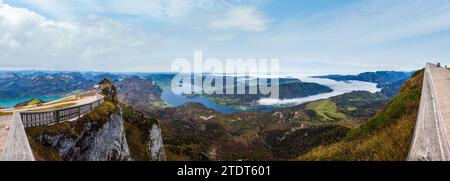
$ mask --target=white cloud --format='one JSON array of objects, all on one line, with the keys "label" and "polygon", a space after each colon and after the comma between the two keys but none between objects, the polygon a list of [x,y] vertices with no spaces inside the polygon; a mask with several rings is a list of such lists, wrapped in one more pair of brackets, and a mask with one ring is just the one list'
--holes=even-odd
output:
[{"label": "white cloud", "polygon": [[25,3],[26,3],[43,12],[49,13],[52,17],[67,20],[71,20],[86,16],[91,13],[98,14],[106,13],[107,14],[116,14],[132,16],[138,16],[157,21],[177,21],[184,18],[189,18],[189,16],[200,11],[215,12],[221,11],[226,8],[244,4],[257,4],[258,0],[175,0],[105,0],[44,0],[37,1],[35,0],[18,0]]},{"label": "white cloud", "polygon": [[224,5],[219,2],[221,1],[199,0],[138,0],[130,0],[126,1],[108,1],[103,4],[108,10],[118,13],[122,14],[140,16],[146,17],[154,20],[163,21],[172,21],[189,16],[194,11],[200,11],[217,10],[217,8],[220,8]]},{"label": "white cloud", "polygon": [[220,42],[227,41],[234,38],[234,35],[230,34],[221,34],[217,35],[213,35],[209,37],[209,40],[213,42]]},{"label": "white cloud", "polygon": [[[100,15],[88,14],[74,18],[79,10],[73,9],[67,5],[81,0],[68,0],[67,4],[61,3],[52,3],[54,0],[49,0],[45,3],[35,0],[33,6],[39,6],[39,10],[33,11],[26,8],[20,8],[5,4],[0,9],[0,56],[0,68],[16,69],[33,67],[37,69],[82,70],[127,71],[167,71],[170,67],[170,61],[178,57],[191,56],[193,50],[198,48],[206,50],[211,44],[233,38],[232,34],[223,33],[211,34],[207,36],[196,37],[192,36],[181,36],[177,34],[185,33],[186,29],[180,30],[178,26],[174,27],[166,26],[164,30],[150,31],[143,31],[137,27],[143,24],[132,25]],[[170,8],[159,8],[166,9],[163,13],[155,14],[153,18],[170,18],[175,19],[188,15],[179,11],[181,7],[194,5],[172,4]],[[94,3],[88,4],[82,4],[81,6],[90,7],[100,14],[103,10]],[[123,9],[131,12],[122,12],[131,16],[132,7],[137,8],[138,4]],[[211,9],[212,4],[204,4],[200,3],[195,5]],[[120,2],[138,2],[130,0]],[[55,18],[60,13],[65,15]],[[223,6],[234,6],[227,3]],[[204,32],[209,30],[199,28]],[[143,9],[140,13],[146,13]],[[148,13],[147,17],[153,16]],[[57,7],[62,7],[59,11]]]},{"label": "white cloud", "polygon": [[[87,8],[87,6],[93,2],[94,1],[77,0],[73,1],[69,0],[67,1],[53,0],[17,0],[19,1],[28,4],[41,12],[43,12],[47,15],[49,15],[53,18],[63,20],[72,20],[77,19],[76,15],[78,12],[76,11],[81,11]],[[82,8],[77,9],[76,6],[82,6]]]},{"label": "white cloud", "polygon": [[130,64],[130,61],[136,61],[136,64],[145,65],[148,58],[162,46],[162,40],[156,35],[138,31],[132,28],[110,19],[97,16],[90,16],[85,23],[69,23],[50,20],[36,13],[23,8],[16,8],[5,4],[0,9],[0,48],[2,52],[0,55],[0,65],[3,67],[33,67],[40,68],[70,70],[70,69],[81,70],[91,69],[98,70],[114,70],[118,67],[125,67]]},{"label": "white cloud", "polygon": [[[170,61],[177,57],[191,57],[193,50],[202,49],[210,55],[219,58],[246,57],[275,57],[280,59],[290,71],[312,71],[316,74],[325,71],[349,71],[349,69],[364,71],[374,67],[381,69],[412,69],[423,65],[424,60],[437,59],[450,60],[450,54],[446,48],[450,46],[450,0],[412,0],[408,1],[374,0],[358,1],[318,12],[295,15],[285,17],[274,11],[263,12],[264,7],[260,6],[252,0],[131,0],[124,1],[114,0],[15,0],[29,9],[11,7],[6,1],[0,9],[0,66],[9,68],[20,67],[52,68],[57,69],[83,69],[116,71],[140,70],[166,71],[170,65]],[[271,23],[271,17],[277,18],[277,23]],[[291,3],[281,1],[275,3]]]},{"label": "white cloud", "polygon": [[258,32],[266,30],[269,22],[265,17],[263,13],[252,7],[233,7],[224,16],[219,19],[215,20],[210,23],[210,26],[214,28],[225,29],[235,29],[243,31],[252,32]]},{"label": "white cloud", "polygon": [[145,0],[133,0],[129,1],[111,1],[106,3],[109,8],[107,8],[122,14],[139,16],[143,16],[154,19],[171,19],[178,18],[187,14],[192,8],[188,1],[179,1],[178,3],[173,0],[166,1],[158,0],[147,1]]}]

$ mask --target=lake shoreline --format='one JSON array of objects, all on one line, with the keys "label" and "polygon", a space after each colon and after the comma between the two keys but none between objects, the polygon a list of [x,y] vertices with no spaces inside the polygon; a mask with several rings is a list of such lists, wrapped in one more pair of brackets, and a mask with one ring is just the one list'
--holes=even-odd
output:
[{"label": "lake shoreline", "polygon": [[31,100],[32,99],[38,99],[42,100],[46,102],[54,101],[65,97],[63,96],[35,96],[33,97],[22,98],[8,99],[4,99],[0,100],[0,108],[6,109],[10,108],[14,108],[14,106],[18,103],[19,103]]},{"label": "lake shoreline", "polygon": [[239,112],[253,112],[251,111],[269,112],[281,108],[291,107],[305,103],[310,102],[326,99],[355,91],[367,91],[373,93],[381,91],[381,89],[377,87],[376,83],[360,81],[335,81],[335,80],[320,78],[305,77],[301,78],[296,78],[305,82],[317,83],[328,87],[332,89],[333,91],[329,93],[325,93],[309,96],[290,99],[274,99],[264,98],[259,100],[257,103],[265,109],[246,109],[246,110],[229,107],[218,104],[211,100],[206,97],[197,96],[195,97],[188,97],[181,95],[177,95],[172,92],[170,88],[163,89],[163,92],[161,96],[162,100],[167,103],[174,106],[180,106],[187,103],[200,103],[206,107],[217,111],[225,114],[229,114]]}]

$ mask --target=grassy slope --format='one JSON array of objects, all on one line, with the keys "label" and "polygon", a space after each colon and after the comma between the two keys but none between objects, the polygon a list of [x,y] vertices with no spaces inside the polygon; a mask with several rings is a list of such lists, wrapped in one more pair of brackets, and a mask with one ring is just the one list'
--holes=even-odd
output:
[{"label": "grassy slope", "polygon": [[0,116],[8,116],[13,115],[13,112],[0,112]]},{"label": "grassy slope", "polygon": [[385,109],[380,112],[360,127],[349,132],[346,138],[340,142],[326,146],[316,148],[309,152],[297,158],[296,160],[405,160],[409,149],[416,120],[420,101],[421,90],[423,78],[423,71],[419,71],[414,74],[412,79],[404,84],[399,94],[387,105]]},{"label": "grassy slope", "polygon": [[78,103],[65,103],[67,104],[63,104],[55,106],[47,107],[48,108],[33,109],[33,111],[41,111],[54,110],[58,109],[67,108],[73,106],[74,106]]},{"label": "grassy slope", "polygon": [[41,101],[36,99],[32,99],[27,105],[28,106],[36,105],[41,103]]},{"label": "grassy slope", "polygon": [[157,120],[145,117],[142,113],[135,111],[131,106],[122,105],[123,109],[123,113],[124,123],[127,141],[132,159],[138,161],[146,161],[151,160],[151,153],[147,146],[148,141],[149,131],[154,124],[158,124]]},{"label": "grassy slope", "polygon": [[337,112],[337,108],[336,103],[331,100],[327,99],[325,100],[323,100],[309,103],[308,105],[307,103],[306,109],[313,110],[317,112],[317,114],[324,118],[324,119],[328,121],[337,120],[335,119],[339,120],[346,119],[346,115],[341,113]]}]

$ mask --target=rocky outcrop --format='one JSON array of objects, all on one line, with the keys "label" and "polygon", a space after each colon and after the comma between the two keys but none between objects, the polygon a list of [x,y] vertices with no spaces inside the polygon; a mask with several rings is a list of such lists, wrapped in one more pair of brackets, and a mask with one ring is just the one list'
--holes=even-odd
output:
[{"label": "rocky outcrop", "polygon": [[120,110],[111,115],[104,125],[100,126],[97,122],[86,122],[78,138],[70,134],[64,133],[51,136],[52,135],[44,134],[39,137],[40,142],[57,150],[63,159],[69,161],[102,161],[115,160],[126,161],[131,159],[125,134],[122,115]]},{"label": "rocky outcrop", "polygon": [[108,100],[114,103],[118,103],[117,92],[117,90],[115,86],[109,79],[106,78],[99,82],[100,88],[102,95],[104,95],[106,100]]},{"label": "rocky outcrop", "polygon": [[121,113],[113,113],[108,121],[98,131],[95,124],[86,124],[84,130],[75,144],[67,153],[64,157],[65,160],[88,160],[92,161],[113,160],[131,160],[127,142],[125,135],[122,116]]},{"label": "rocky outcrop", "polygon": [[160,126],[157,120],[149,117],[144,116],[142,112],[137,111],[130,106],[124,106],[123,109],[125,125],[125,129],[131,156],[133,160],[144,161],[165,161],[166,157],[164,144]]},{"label": "rocky outcrop", "polygon": [[67,151],[75,144],[76,138],[74,138],[68,134],[63,133],[56,135],[44,134],[38,137],[39,142],[45,146],[52,147],[50,148],[54,148],[58,151],[59,155],[63,156],[66,155]]},{"label": "rocky outcrop", "polygon": [[153,125],[149,131],[149,136],[148,141],[149,139],[148,145],[149,149],[151,152],[151,157],[153,161],[164,161],[167,159],[166,158],[163,141],[160,128],[157,124],[153,124]]}]

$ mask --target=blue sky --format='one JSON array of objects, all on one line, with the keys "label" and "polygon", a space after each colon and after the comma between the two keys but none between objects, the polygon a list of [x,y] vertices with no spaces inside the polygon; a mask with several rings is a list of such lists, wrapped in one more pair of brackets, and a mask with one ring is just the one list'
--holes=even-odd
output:
[{"label": "blue sky", "polygon": [[424,66],[425,62],[440,61],[450,65],[450,0],[258,0],[129,0],[125,1],[119,0],[0,0],[0,70],[38,69],[55,70],[127,71],[150,72],[170,71],[171,62],[177,58],[193,59],[193,51],[202,50],[206,58],[276,58],[280,59],[281,71],[310,75],[338,73],[354,73],[378,70],[413,70]]}]

